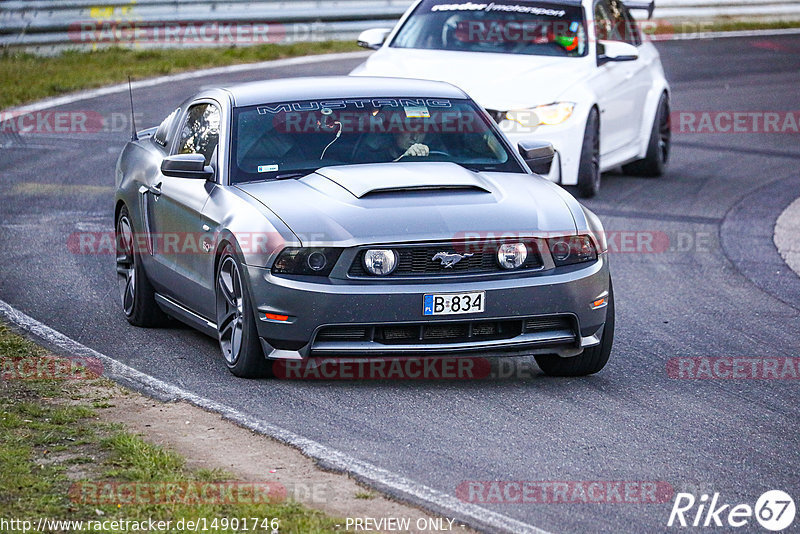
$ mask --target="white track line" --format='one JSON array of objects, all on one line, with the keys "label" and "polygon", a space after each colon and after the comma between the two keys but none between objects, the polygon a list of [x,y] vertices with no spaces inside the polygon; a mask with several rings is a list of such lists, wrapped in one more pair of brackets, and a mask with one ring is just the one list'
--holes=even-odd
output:
[{"label": "white track line", "polygon": [[[215,75],[263,69],[270,69],[348,59],[367,58],[372,52],[358,52],[305,56],[254,63],[232,65],[182,73],[132,82],[132,89],[150,87],[166,83]],[[15,108],[11,108],[3,111],[8,113],[33,112],[69,104],[80,101],[128,91],[128,83],[119,84],[75,93],[63,96],[38,101],[34,103]]]},{"label": "white track line", "polygon": [[543,530],[503,515],[460,500],[448,494],[418,483],[367,462],[362,461],[336,450],[277,426],[254,419],[229,406],[198,395],[141,372],[90,348],[70,338],[16,309],[0,299],[0,316],[16,327],[44,341],[45,345],[67,356],[76,356],[82,358],[95,358],[103,363],[103,375],[118,382],[130,384],[154,396],[175,401],[185,401],[209,411],[218,413],[228,420],[297,448],[305,455],[319,462],[325,468],[345,472],[359,480],[392,490],[412,503],[425,507],[443,515],[448,515],[476,528],[490,528],[494,531],[503,531],[517,533],[550,534]]}]

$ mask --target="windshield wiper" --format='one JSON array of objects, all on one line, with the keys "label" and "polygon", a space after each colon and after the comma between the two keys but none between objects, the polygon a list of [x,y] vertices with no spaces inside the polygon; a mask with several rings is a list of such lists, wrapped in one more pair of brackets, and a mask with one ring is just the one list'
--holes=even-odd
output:
[{"label": "windshield wiper", "polygon": [[483,172],[485,169],[480,168],[476,166],[471,166],[467,164],[455,162],[452,162],[470,171],[477,173]]},{"label": "windshield wiper", "polygon": [[301,177],[307,176],[315,171],[306,171],[294,172],[279,174],[273,177],[273,180],[283,180]]}]

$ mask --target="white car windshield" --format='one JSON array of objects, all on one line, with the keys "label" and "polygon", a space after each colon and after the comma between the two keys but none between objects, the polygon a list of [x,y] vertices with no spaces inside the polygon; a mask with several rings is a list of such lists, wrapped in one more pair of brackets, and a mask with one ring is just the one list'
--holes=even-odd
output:
[{"label": "white car windshield", "polygon": [[500,3],[458,2],[443,0],[426,0],[420,3],[404,24],[390,45],[396,48],[406,48],[550,56],[573,57],[585,56],[587,52],[587,34],[583,9],[578,5],[524,1]]},{"label": "white car windshield", "polygon": [[510,155],[508,145],[497,133],[491,121],[469,100],[438,98],[358,98],[334,100],[285,102],[238,108],[234,109],[232,145],[232,183],[298,177],[323,167],[356,164],[403,162],[452,162],[477,171],[524,172],[515,158]]}]

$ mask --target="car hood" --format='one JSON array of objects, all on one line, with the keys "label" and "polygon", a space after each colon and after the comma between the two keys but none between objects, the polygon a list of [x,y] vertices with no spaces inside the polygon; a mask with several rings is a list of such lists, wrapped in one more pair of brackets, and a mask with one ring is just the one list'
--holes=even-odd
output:
[{"label": "car hood", "polygon": [[572,58],[541,56],[391,48],[386,46],[374,54],[363,64],[355,69],[350,75],[416,78],[449,82],[464,90],[484,108],[501,110],[522,109],[554,102],[568,89],[591,73],[586,58]]},{"label": "car hood", "polygon": [[238,188],[269,208],[296,234],[303,246],[322,245],[352,246],[366,244],[458,239],[558,233],[575,234],[576,226],[569,201],[555,184],[534,175],[505,173],[475,173],[453,163],[388,163],[324,168],[299,179],[239,184]]}]

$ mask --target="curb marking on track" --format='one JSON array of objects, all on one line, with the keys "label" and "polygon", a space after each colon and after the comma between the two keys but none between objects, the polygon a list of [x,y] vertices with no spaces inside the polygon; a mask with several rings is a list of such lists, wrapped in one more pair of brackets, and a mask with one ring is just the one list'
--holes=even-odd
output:
[{"label": "curb marking on track", "polygon": [[158,398],[174,401],[184,401],[209,411],[217,413],[238,424],[297,448],[306,455],[319,461],[323,467],[347,473],[362,481],[371,483],[378,488],[389,488],[414,504],[425,505],[431,511],[453,517],[471,526],[515,533],[549,534],[547,531],[475,505],[463,502],[456,497],[415,482],[372,464],[368,463],[279,427],[253,418],[229,406],[198,395],[141,372],[72,339],[16,309],[0,299],[0,316],[14,326],[42,340],[54,349],[67,355],[100,359],[104,366],[104,376],[146,392]]}]

